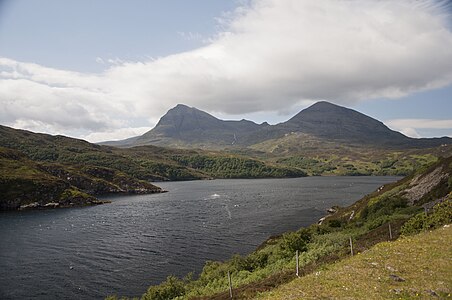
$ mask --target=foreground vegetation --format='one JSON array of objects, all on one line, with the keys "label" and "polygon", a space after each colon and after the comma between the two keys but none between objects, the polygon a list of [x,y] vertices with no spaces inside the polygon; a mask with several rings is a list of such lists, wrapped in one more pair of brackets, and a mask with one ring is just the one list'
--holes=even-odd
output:
[{"label": "foreground vegetation", "polygon": [[413,236],[402,238],[394,242],[387,242],[381,243],[361,254],[334,264],[322,267],[316,272],[295,280],[273,291],[259,295],[258,299],[321,299],[326,298],[331,299],[389,299],[434,298],[443,299],[450,298],[452,290],[452,270],[450,260],[450,253],[452,253],[452,227],[448,226]]},{"label": "foreground vegetation", "polygon": [[[171,276],[160,285],[150,287],[141,299],[229,299],[227,275],[229,271],[233,279],[235,299],[247,299],[295,279],[295,263],[294,254],[298,250],[300,254],[301,275],[317,272],[324,273],[331,263],[350,256],[350,238],[353,243],[355,253],[362,253],[378,243],[398,238],[401,234],[408,236],[452,223],[452,180],[450,175],[452,171],[452,157],[448,157],[395,183],[384,186],[349,207],[336,209],[338,211],[324,219],[321,225],[315,225],[269,239],[254,252],[246,256],[237,255],[224,262],[207,262],[199,277],[195,279],[190,275],[183,279]],[[419,255],[426,258],[424,252],[418,254],[419,246],[423,237],[403,240],[397,244],[399,256],[406,256],[407,262]],[[425,278],[420,276],[414,282],[420,285],[416,291],[420,292],[427,288],[440,295],[450,292],[451,285],[446,282],[444,286],[431,285],[431,281],[422,282]],[[392,247],[393,243],[381,245],[361,259],[353,258],[352,262],[361,265],[372,262],[365,258],[373,259]],[[398,276],[417,275],[413,268],[400,266],[391,262],[391,268],[398,268],[409,273],[388,270]],[[382,284],[377,290],[393,284],[385,273],[380,276]],[[351,280],[358,287],[368,284],[358,276],[354,278],[347,277],[343,280]],[[451,279],[449,271],[440,271],[432,278],[436,280],[438,276],[446,280]],[[449,246],[439,247],[434,253],[439,253],[442,249],[450,251],[450,233],[445,241]],[[332,289],[342,288],[342,280],[327,285]],[[390,295],[405,295],[407,285],[402,285],[402,289]],[[418,250],[409,252],[407,241],[414,241],[413,247]],[[282,298],[286,290],[275,291],[275,298]],[[450,270],[450,265],[443,257],[434,264],[444,263]],[[347,261],[343,261],[337,268],[347,269]],[[417,274],[430,276],[435,269],[431,268],[428,272]],[[328,295],[334,298],[336,294],[340,297],[340,292],[335,290]],[[368,282],[376,285],[379,279]],[[115,295],[107,299],[118,299]],[[358,267],[350,266],[350,271]],[[309,289],[316,291],[315,285]],[[301,286],[293,289],[302,290]]]}]

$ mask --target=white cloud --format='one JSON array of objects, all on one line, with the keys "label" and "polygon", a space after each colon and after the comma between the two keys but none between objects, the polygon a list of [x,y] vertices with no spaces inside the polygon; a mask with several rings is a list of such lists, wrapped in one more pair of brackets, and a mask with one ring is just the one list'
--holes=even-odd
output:
[{"label": "white cloud", "polygon": [[[203,109],[228,115],[272,111],[283,113],[292,112],[294,108],[314,99],[323,99],[346,105],[369,99],[383,97],[395,98],[419,91],[449,85],[452,81],[452,34],[447,24],[449,16],[433,1],[352,0],[348,1],[328,0],[319,1],[297,0],[254,0],[221,19],[223,30],[204,47],[184,53],[138,62],[126,62],[119,59],[97,59],[98,63],[109,63],[109,69],[99,74],[88,74],[54,69],[30,63],[19,62],[0,57],[0,118],[3,125],[21,124],[28,129],[34,124],[42,124],[59,132],[89,132],[83,136],[96,139],[96,132],[115,132],[122,137],[121,128],[133,128],[152,125],[171,107],[178,103],[183,103]],[[136,120],[149,119],[149,124],[136,124]]]},{"label": "white cloud", "polygon": [[[422,136],[418,132],[419,129],[446,129],[452,131],[452,119],[445,120],[425,119],[392,119],[394,120],[389,120],[384,123],[394,130],[397,130],[408,136],[418,138]],[[451,137],[452,135],[447,135]]]},{"label": "white cloud", "polygon": [[83,139],[94,142],[111,141],[116,140],[120,140],[141,135],[150,130],[152,127],[140,127],[138,128],[124,128],[116,129],[112,131],[100,132],[94,132],[82,137]]}]

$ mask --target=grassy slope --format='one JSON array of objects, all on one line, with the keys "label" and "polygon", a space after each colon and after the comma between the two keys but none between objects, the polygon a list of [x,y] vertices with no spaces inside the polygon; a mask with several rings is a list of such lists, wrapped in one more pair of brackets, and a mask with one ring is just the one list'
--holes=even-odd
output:
[{"label": "grassy slope", "polygon": [[280,164],[303,169],[310,175],[407,175],[420,167],[431,164],[439,157],[446,157],[452,155],[452,145],[426,149],[418,149],[386,147],[368,146],[357,144],[345,144],[319,138],[302,133],[291,133],[282,138],[267,141],[251,146],[247,154],[259,157],[264,157],[268,160]]},{"label": "grassy slope", "polygon": [[[406,237],[393,242],[384,242],[363,253],[322,268],[316,272],[295,280],[273,291],[260,295],[257,299],[382,299],[431,298],[436,295],[442,298],[450,297],[452,290],[452,265],[451,261],[452,247],[452,227],[442,228],[410,237]],[[396,275],[406,281],[398,281],[390,275]]]}]

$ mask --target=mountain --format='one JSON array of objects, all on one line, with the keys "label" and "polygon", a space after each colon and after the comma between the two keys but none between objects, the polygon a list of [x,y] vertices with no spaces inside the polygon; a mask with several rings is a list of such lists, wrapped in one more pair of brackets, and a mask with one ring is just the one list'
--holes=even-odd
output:
[{"label": "mountain", "polygon": [[[177,106],[169,110],[159,121],[155,128],[132,141],[131,145],[145,145],[172,146],[174,147],[191,145],[201,148],[208,148],[225,147],[237,144],[246,144],[247,137],[267,126],[266,124],[259,125],[253,122],[245,120],[237,121],[224,121],[198,109],[179,104]],[[126,143],[130,144],[130,140]]]},{"label": "mountain", "polygon": [[354,110],[340,106],[324,101],[320,101],[305,109],[284,123],[276,126],[286,131],[296,131],[306,133],[318,137],[327,139],[351,141],[355,141],[367,143],[382,142],[391,143],[406,142],[411,139],[398,132],[391,130],[381,122]]},{"label": "mountain", "polygon": [[237,121],[224,121],[200,110],[180,104],[168,111],[160,120],[154,128],[141,136],[118,142],[107,142],[103,144],[125,147],[129,146],[146,145],[169,146],[179,148],[232,149],[238,149],[272,141],[274,145],[282,144],[282,140],[289,135],[298,134],[299,139],[292,139],[291,144],[299,144],[307,141],[316,140],[350,144],[408,148],[412,147],[419,148],[434,147],[444,144],[452,144],[452,138],[417,139],[411,138],[390,129],[381,122],[354,110],[324,101],[320,101],[303,110],[287,121],[276,125],[270,125],[266,123],[260,124],[245,120]]}]

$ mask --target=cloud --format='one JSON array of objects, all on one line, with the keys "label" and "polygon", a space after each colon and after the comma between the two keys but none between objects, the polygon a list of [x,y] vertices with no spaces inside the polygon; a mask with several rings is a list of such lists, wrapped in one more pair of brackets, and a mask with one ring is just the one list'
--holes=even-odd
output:
[{"label": "cloud", "polygon": [[222,30],[201,48],[179,54],[136,62],[129,62],[118,59],[97,59],[97,63],[107,63],[108,69],[98,74],[81,73],[49,68],[31,63],[18,62],[7,58],[0,58],[0,118],[5,125],[24,124],[43,124],[57,133],[78,132],[90,138],[96,132],[120,132],[120,128],[134,128],[151,126],[171,107],[178,103],[183,103],[213,112],[229,115],[270,111],[286,113],[307,102],[322,99],[345,105],[379,97],[397,98],[411,93],[445,86],[452,83],[452,33],[448,25],[449,15],[440,2],[407,0],[393,1],[351,0],[347,1],[329,0],[318,1],[296,0],[255,0],[243,5],[220,19]]},{"label": "cloud", "polygon": [[389,120],[385,122],[390,128],[400,131],[404,134],[408,136],[418,138],[422,136],[417,132],[421,129],[444,129],[448,130],[452,132],[452,119],[445,120],[425,119],[392,119],[394,120]]},{"label": "cloud", "polygon": [[100,142],[105,141],[120,140],[141,135],[148,131],[152,129],[151,127],[140,127],[138,128],[122,128],[111,131],[103,132],[94,132],[84,136],[82,136],[83,139],[88,140],[94,142]]}]

